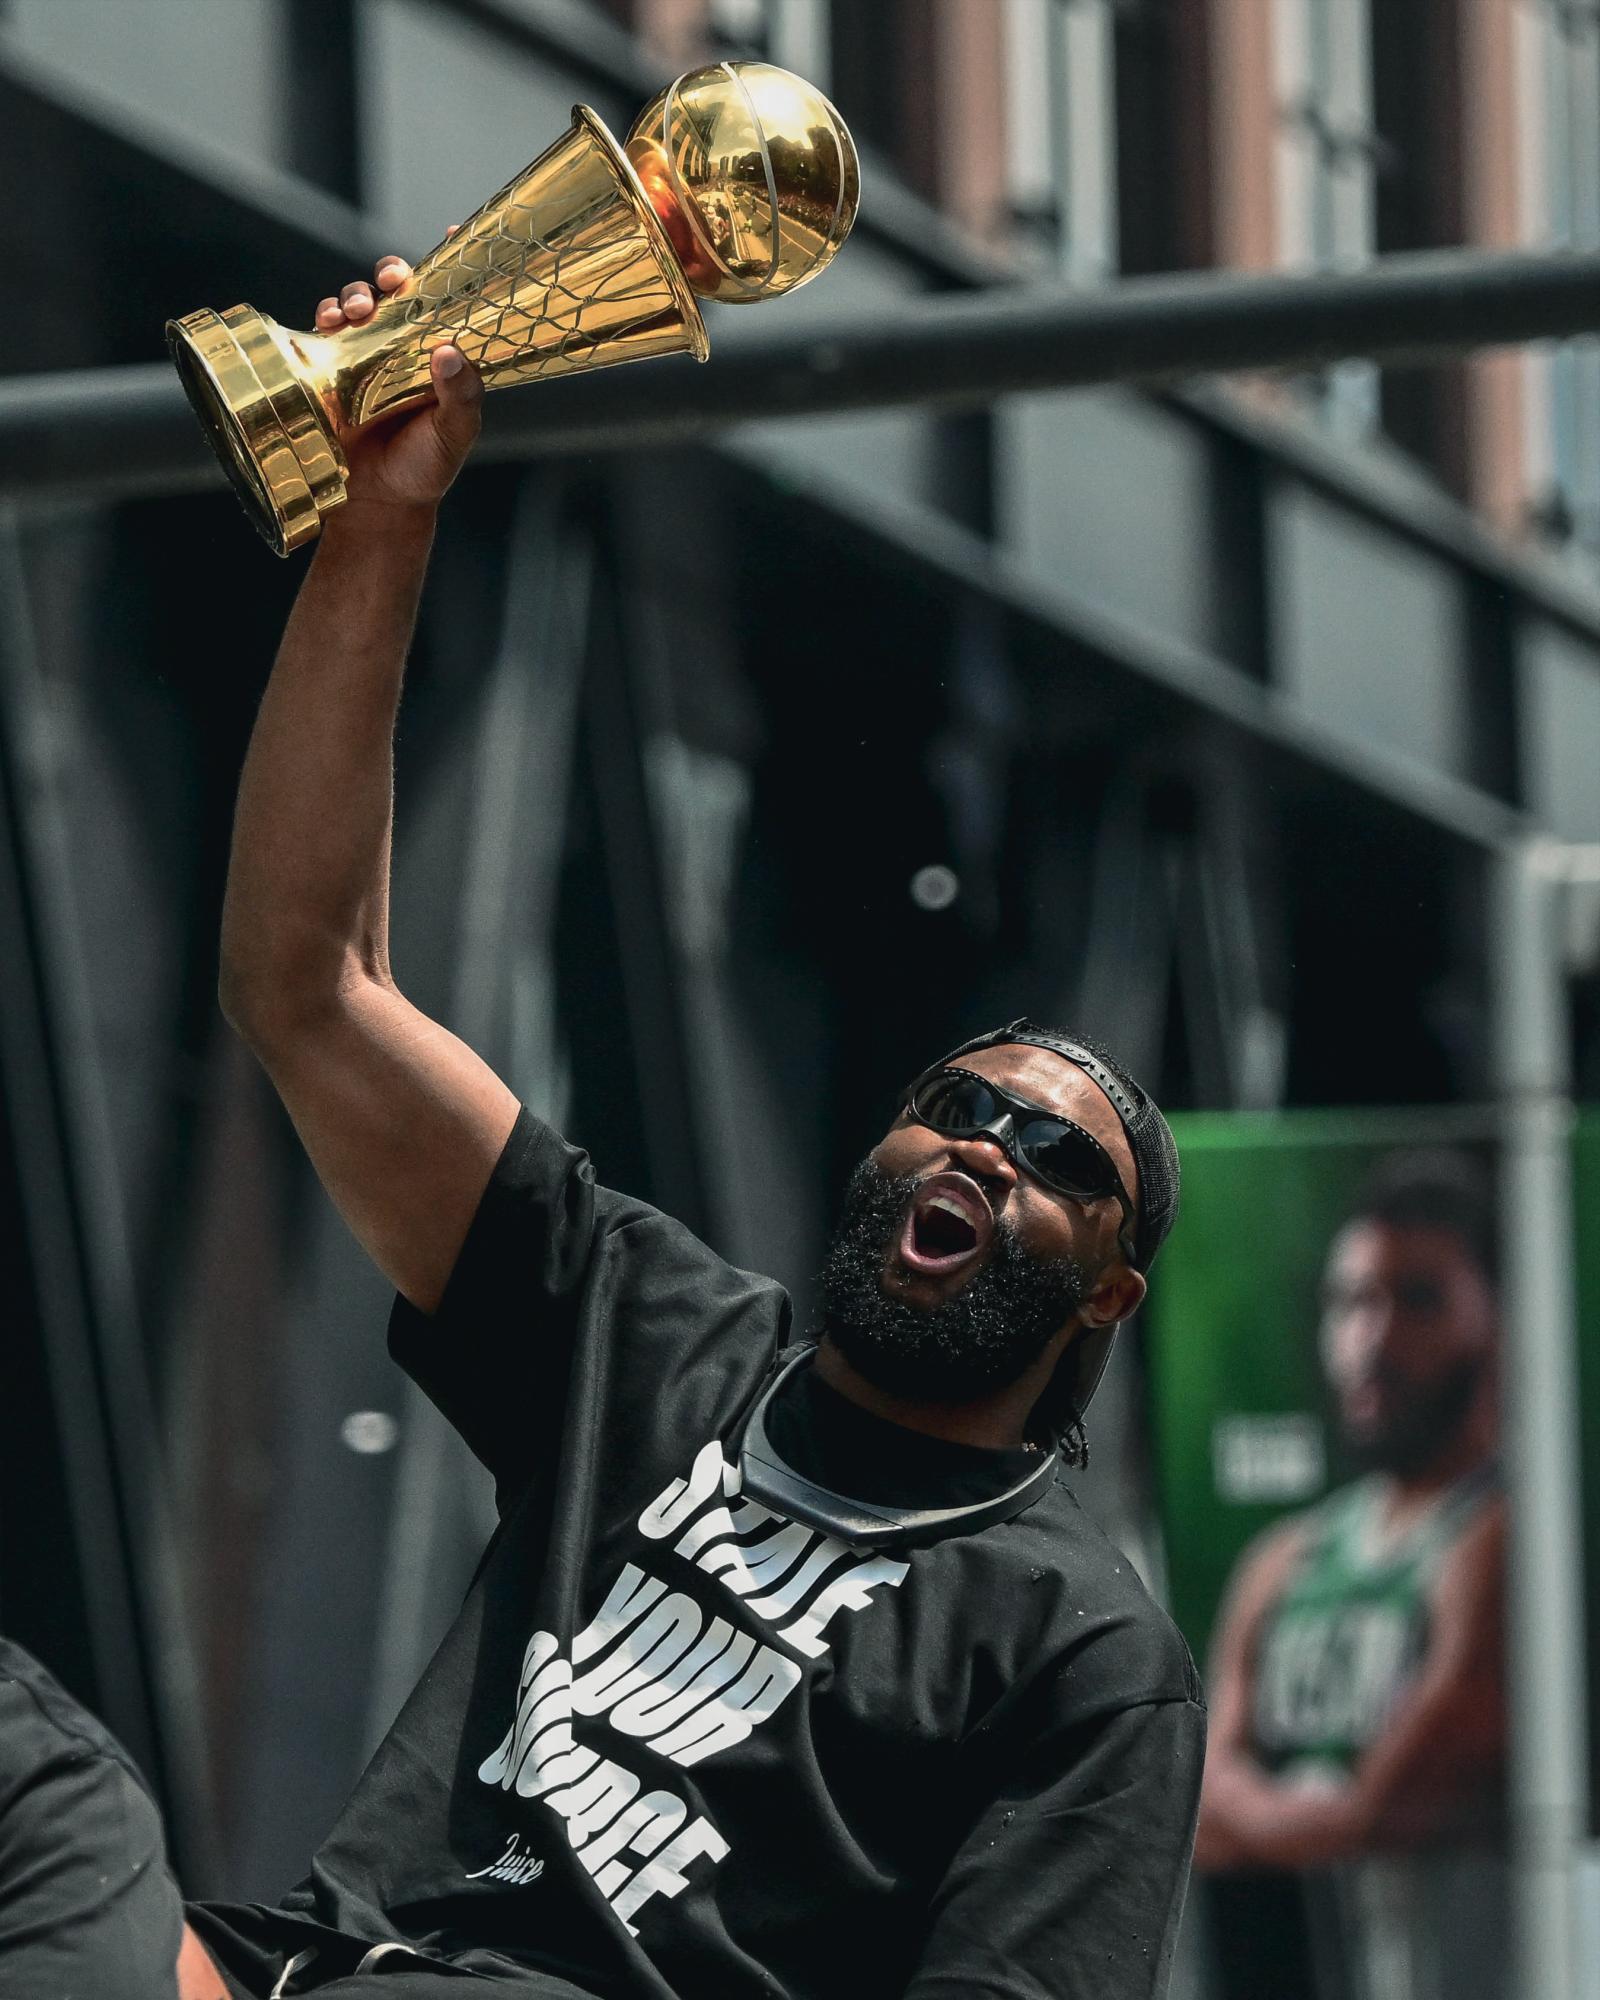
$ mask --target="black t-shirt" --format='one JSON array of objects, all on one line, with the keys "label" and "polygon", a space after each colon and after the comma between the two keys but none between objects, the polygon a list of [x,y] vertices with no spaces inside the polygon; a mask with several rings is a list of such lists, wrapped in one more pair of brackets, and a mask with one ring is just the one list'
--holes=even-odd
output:
[{"label": "black t-shirt", "polygon": [[948,1507],[987,1500],[1012,1488],[1041,1465],[1028,1450],[994,1450],[936,1438],[878,1418],[846,1398],[809,1370],[801,1369],[785,1381],[766,1414],[769,1439],[790,1466],[818,1485],[868,1503],[916,1508]]},{"label": "black t-shirt", "polygon": [[[349,1972],[367,1943],[395,1939],[532,1995],[577,1988],[625,2000],[1030,2000],[1163,1993],[1197,1802],[1205,1727],[1194,1670],[1179,1635],[1059,1480],[1015,1519],[899,1554],[866,1552],[741,1497],[735,1439],[789,1335],[789,1299],[773,1281],[733,1269],[667,1216],[595,1184],[586,1158],[524,1109],[498,1163],[435,1318],[396,1300],[390,1347],[496,1477],[502,1521],[456,1620],[299,1887],[279,1910],[200,1908],[196,1925],[246,1989],[273,1951],[318,1950],[308,1980]],[[870,1417],[802,1371],[768,1412],[771,1439],[798,1468],[859,1498],[949,1504],[1014,1485],[1029,1456],[952,1445]],[[373,1976],[398,2000],[410,1982],[398,1967]]]}]

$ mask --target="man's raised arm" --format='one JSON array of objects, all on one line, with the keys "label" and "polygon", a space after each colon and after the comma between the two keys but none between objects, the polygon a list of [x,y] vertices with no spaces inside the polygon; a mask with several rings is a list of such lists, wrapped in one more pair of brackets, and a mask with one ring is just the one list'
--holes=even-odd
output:
[{"label": "man's raised arm", "polygon": [[[517,1111],[516,1096],[472,1050],[409,1003],[396,988],[388,958],[388,904],[393,792],[393,735],[402,679],[439,505],[476,439],[483,385],[453,349],[437,350],[432,363],[436,402],[349,439],[349,499],[328,516],[289,622],[257,717],[240,785],[223,916],[220,993],[224,1014],[265,1065],[325,1185],[352,1230],[393,1284],[424,1312],[433,1312]],[[317,328],[326,333],[370,316],[374,287],[360,280],[318,307]],[[375,289],[390,292],[410,274],[399,258],[378,263]]]}]

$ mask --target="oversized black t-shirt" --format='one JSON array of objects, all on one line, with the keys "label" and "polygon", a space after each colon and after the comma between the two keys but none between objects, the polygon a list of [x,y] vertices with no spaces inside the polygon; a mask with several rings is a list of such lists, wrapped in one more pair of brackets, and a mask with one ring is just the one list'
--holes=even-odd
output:
[{"label": "oversized black t-shirt", "polygon": [[[435,1317],[396,1300],[390,1347],[496,1477],[502,1521],[456,1620],[301,1884],[278,1911],[201,1908],[196,1923],[241,1983],[275,1951],[316,1950],[298,1992],[352,1967],[365,1944],[392,1939],[531,1995],[577,1989],[632,2000],[1049,2000],[1162,1993],[1185,1881],[1205,1734],[1194,1669],[1175,1630],[1059,1480],[1019,1517],[919,1549],[873,1554],[741,1497],[736,1439],[789,1336],[789,1300],[774,1282],[730,1267],[672,1219],[595,1184],[586,1158],[524,1109],[499,1161]],[[771,1438],[801,1469],[863,1499],[950,1504],[1013,1484],[1022,1455],[952,1445],[873,1418],[802,1374],[768,1413]],[[411,1978],[394,1960],[372,1981],[398,2000]]]}]

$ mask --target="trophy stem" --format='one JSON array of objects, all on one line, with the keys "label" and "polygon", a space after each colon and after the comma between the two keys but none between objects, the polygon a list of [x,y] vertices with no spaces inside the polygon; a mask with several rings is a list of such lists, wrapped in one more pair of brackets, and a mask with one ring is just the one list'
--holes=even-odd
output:
[{"label": "trophy stem", "polygon": [[449,341],[478,369],[490,390],[677,352],[705,361],[710,347],[697,300],[665,229],[631,160],[591,108],[578,105],[570,130],[418,264],[405,288],[380,304],[370,323],[335,338],[343,350],[332,399],[350,425],[365,423],[430,395],[429,359],[432,348]]}]

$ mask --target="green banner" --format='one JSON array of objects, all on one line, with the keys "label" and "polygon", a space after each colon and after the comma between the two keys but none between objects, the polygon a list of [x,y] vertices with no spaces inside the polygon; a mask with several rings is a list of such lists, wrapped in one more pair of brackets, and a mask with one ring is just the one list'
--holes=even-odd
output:
[{"label": "green banner", "polygon": [[[1405,1705],[1426,1670],[1448,1563],[1454,1608],[1502,1591],[1493,1464],[1494,1382],[1471,1363],[1516,1328],[1518,1300],[1492,1284],[1494,1114],[1486,1110],[1193,1115],[1173,1121],[1183,1165],[1183,1214],[1157,1268],[1146,1324],[1154,1465],[1171,1609],[1204,1667],[1232,1580],[1247,1578],[1230,1625],[1229,1667],[1212,1675],[1213,1700],[1232,1720],[1208,1766],[1197,1867],[1222,1992],[1272,1950],[1304,1963],[1298,1989],[1499,1997],[1504,1990],[1503,1725],[1497,1664],[1481,1645],[1456,1655],[1419,1710]],[[1578,1117],[1573,1146],[1578,1354],[1593,1798],[1600,1807],[1600,1108]],[[1402,1784],[1374,1785],[1358,1816],[1340,1814],[1366,1773],[1384,1773],[1383,1752],[1413,1759]],[[1298,1516],[1297,1526],[1245,1564],[1245,1551],[1264,1531]],[[1345,1449],[1346,1432],[1363,1440],[1369,1477]],[[1263,1910],[1287,1930],[1264,1947]],[[1469,1248],[1466,1262],[1438,1237],[1441,1227]],[[1343,1416],[1326,1379],[1330,1366],[1342,1381]]]},{"label": "green banner", "polygon": [[1363,1183],[1386,1156],[1427,1147],[1466,1148],[1486,1158],[1493,1124],[1487,1111],[1422,1111],[1193,1114],[1172,1119],[1184,1170],[1181,1220],[1161,1254],[1146,1315],[1157,1497],[1163,1526],[1171,1610],[1203,1663],[1221,1598],[1242,1550],[1263,1528],[1318,1499],[1347,1477],[1318,1356],[1321,1282],[1330,1243]]}]

